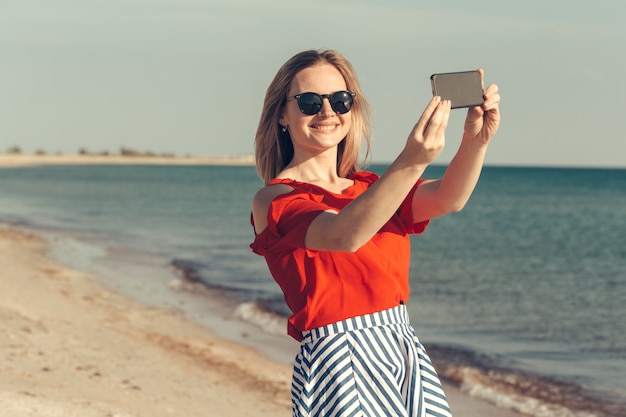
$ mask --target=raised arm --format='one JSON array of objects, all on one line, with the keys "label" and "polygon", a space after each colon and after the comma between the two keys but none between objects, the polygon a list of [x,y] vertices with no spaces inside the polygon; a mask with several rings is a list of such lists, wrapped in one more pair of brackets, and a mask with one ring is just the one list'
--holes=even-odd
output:
[{"label": "raised arm", "polygon": [[[445,133],[450,113],[450,103],[434,96],[412,131],[402,152],[379,179],[365,192],[339,212],[329,211],[319,214],[310,225],[305,236],[305,246],[310,249],[319,250],[354,252],[367,242],[392,216],[430,163],[438,157],[445,145]],[[499,126],[499,96],[497,86],[491,85],[485,91],[485,100],[482,106],[468,109],[461,146],[440,180],[424,182],[416,191],[413,197],[413,219],[415,223],[462,209],[473,191],[480,175],[487,146]],[[267,212],[272,199],[278,195],[291,190],[283,184],[263,188],[253,199],[253,212],[257,233],[267,226]]]},{"label": "raised arm", "polygon": [[[485,91],[483,105],[469,109],[465,123],[463,137],[459,149],[440,180],[424,182],[421,186],[417,188],[413,198],[413,216],[415,222],[430,219],[450,213],[460,211],[468,201],[478,181],[483,165],[486,151],[491,139],[498,130],[500,118],[499,107],[500,97],[497,85],[490,85]],[[479,70],[482,76],[484,71]]]}]

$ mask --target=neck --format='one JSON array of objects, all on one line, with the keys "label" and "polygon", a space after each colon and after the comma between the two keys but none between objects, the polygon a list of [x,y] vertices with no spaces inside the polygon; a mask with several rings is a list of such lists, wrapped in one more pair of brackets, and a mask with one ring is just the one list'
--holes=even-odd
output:
[{"label": "neck", "polygon": [[341,180],[337,172],[337,155],[336,148],[335,150],[314,155],[304,155],[296,153],[290,163],[282,172],[280,176],[284,176],[296,180],[304,182],[318,182],[335,183]]}]

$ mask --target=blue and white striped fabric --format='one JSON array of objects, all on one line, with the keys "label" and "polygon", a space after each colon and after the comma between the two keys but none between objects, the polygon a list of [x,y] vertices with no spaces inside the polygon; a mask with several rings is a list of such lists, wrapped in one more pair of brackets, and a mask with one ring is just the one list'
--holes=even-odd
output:
[{"label": "blue and white striped fabric", "polygon": [[428,356],[409,323],[408,315],[405,305],[379,312],[353,318],[305,332],[300,351],[295,360],[292,384],[292,415],[299,417],[424,417],[428,416],[450,417],[451,413],[439,379]]}]

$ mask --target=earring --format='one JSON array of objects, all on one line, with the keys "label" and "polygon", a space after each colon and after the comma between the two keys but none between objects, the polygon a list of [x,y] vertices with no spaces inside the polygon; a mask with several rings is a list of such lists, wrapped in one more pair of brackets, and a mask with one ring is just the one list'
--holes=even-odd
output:
[{"label": "earring", "polygon": [[282,126],[282,132],[285,133],[286,133],[288,129],[287,130],[287,126]]}]

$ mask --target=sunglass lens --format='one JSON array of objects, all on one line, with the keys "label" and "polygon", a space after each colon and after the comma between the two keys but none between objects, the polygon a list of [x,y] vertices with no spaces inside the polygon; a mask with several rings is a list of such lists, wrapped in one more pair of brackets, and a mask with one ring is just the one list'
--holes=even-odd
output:
[{"label": "sunglass lens", "polygon": [[344,114],[350,111],[353,103],[353,97],[349,92],[345,91],[335,92],[331,97],[331,106],[336,113],[340,114]]},{"label": "sunglass lens", "polygon": [[322,105],[322,98],[318,95],[314,93],[305,93],[299,96],[298,103],[299,107],[302,112],[307,115],[314,115],[318,113],[321,109]]}]

